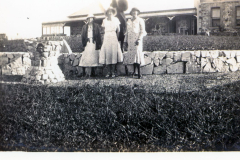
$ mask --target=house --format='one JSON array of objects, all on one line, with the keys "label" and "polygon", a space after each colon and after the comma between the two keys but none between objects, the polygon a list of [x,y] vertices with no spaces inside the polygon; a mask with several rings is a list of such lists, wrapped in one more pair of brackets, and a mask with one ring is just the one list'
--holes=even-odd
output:
[{"label": "house", "polygon": [[[143,10],[140,15],[145,21],[146,25],[146,31],[150,34],[159,34],[164,35],[173,34],[194,35],[204,33],[228,31],[229,32],[236,32],[240,27],[240,0],[194,0],[194,8],[171,9],[169,10]],[[86,18],[88,13],[90,12],[94,14],[96,18],[96,23],[101,24],[104,17],[104,8],[100,2],[97,2],[86,7],[70,15],[65,19],[60,21],[56,21],[46,22],[42,23],[42,36],[65,35],[64,28],[68,27],[70,30],[70,35],[80,35],[82,27],[86,22]],[[126,18],[130,18],[129,11],[125,11]]]}]

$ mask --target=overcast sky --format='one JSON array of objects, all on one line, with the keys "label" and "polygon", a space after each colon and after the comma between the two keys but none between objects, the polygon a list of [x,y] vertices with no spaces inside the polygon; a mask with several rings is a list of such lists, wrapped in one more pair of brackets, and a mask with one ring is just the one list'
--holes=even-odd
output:
[{"label": "overcast sky", "polygon": [[[59,20],[64,19],[71,14],[77,11],[95,1],[96,0],[0,0],[0,33],[6,33],[11,40],[11,38],[40,37],[41,35],[41,24],[42,22]],[[135,6],[142,10],[156,10],[184,8],[194,8],[194,0],[128,0],[131,8],[131,6]],[[107,8],[110,4],[111,0],[98,0],[103,4],[104,8]]]}]

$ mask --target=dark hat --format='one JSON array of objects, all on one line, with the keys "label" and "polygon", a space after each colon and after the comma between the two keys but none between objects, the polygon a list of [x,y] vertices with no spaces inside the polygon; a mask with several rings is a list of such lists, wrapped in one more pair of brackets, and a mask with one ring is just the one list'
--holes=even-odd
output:
[{"label": "dark hat", "polygon": [[134,7],[133,7],[130,12],[130,16],[133,10],[134,11],[138,11],[138,14],[140,14],[140,10],[138,8]]}]

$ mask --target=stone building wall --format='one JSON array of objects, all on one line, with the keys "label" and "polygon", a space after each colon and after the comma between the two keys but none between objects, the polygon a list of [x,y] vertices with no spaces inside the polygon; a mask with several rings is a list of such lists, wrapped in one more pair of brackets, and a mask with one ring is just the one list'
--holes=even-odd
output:
[{"label": "stone building wall", "polygon": [[[200,0],[200,4],[197,6],[195,6],[197,9],[198,18],[197,19],[198,33],[203,32],[210,30],[213,32],[225,31],[239,30],[240,28],[238,27],[236,27],[236,6],[240,6],[240,1],[232,0],[233,1],[223,0],[214,1],[212,0]],[[218,27],[212,27],[211,9],[215,7],[220,7],[220,28]]]}]

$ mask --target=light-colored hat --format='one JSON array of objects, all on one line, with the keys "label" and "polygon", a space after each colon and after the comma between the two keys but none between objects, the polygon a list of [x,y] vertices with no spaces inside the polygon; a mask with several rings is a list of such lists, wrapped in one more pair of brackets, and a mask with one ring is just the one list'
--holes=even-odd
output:
[{"label": "light-colored hat", "polygon": [[95,16],[94,15],[90,13],[91,14],[88,14],[86,19],[90,18],[94,18],[95,20]]},{"label": "light-colored hat", "polygon": [[130,16],[132,13],[132,11],[138,11],[138,14],[140,14],[140,10],[138,8],[134,7],[133,7],[130,12]]},{"label": "light-colored hat", "polygon": [[113,16],[116,16],[117,15],[117,11],[116,8],[110,7],[105,11],[105,16],[107,16],[107,12],[110,10],[112,10],[113,14]]}]

